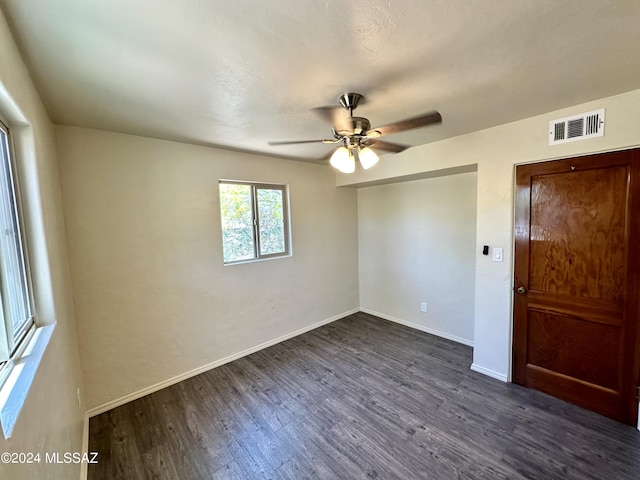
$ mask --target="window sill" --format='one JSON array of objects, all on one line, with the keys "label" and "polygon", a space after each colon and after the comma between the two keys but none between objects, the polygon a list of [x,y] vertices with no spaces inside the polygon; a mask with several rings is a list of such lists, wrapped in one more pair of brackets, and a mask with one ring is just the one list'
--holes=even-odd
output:
[{"label": "window sill", "polygon": [[251,263],[261,262],[286,258],[294,256],[290,253],[286,254],[276,255],[264,257],[254,258],[229,262],[224,262],[224,266],[241,265]]},{"label": "window sill", "polygon": [[10,438],[14,427],[36,373],[39,364],[53,332],[55,325],[46,325],[37,329],[20,357],[15,360],[7,379],[0,389],[0,423],[6,440]]}]

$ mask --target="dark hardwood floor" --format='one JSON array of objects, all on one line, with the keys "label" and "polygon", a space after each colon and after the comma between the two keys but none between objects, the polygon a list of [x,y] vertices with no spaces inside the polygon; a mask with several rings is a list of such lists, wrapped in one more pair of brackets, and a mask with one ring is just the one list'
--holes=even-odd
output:
[{"label": "dark hardwood floor", "polygon": [[165,389],[91,419],[89,450],[99,452],[98,465],[89,465],[89,480],[152,479],[190,480],[213,479],[525,479],[640,479],[640,431],[535,391],[491,379],[470,370],[471,348],[363,314],[358,313]]}]

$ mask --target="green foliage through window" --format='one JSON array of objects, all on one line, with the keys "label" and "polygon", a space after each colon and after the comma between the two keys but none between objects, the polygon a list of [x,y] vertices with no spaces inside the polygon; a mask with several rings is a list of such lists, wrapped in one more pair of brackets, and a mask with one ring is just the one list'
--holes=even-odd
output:
[{"label": "green foliage through window", "polygon": [[260,240],[260,251],[261,255],[266,255],[284,252],[285,248],[284,220],[283,203],[283,191],[278,189],[263,189],[259,188],[257,191],[257,198]]},{"label": "green foliage through window", "polygon": [[220,201],[222,225],[224,263],[237,262],[273,256],[288,255],[288,229],[286,187],[279,185],[253,184],[246,183],[220,182]]}]

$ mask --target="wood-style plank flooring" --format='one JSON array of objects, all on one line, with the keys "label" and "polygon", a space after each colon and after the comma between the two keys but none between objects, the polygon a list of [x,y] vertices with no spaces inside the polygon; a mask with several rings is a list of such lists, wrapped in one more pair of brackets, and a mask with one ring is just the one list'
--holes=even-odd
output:
[{"label": "wood-style plank flooring", "polygon": [[89,465],[89,480],[154,479],[162,480],[259,479],[545,479],[640,479],[640,431],[530,389],[503,383],[470,371],[471,348],[363,314],[358,313],[165,389],[91,419],[89,450],[99,452],[98,465]]}]

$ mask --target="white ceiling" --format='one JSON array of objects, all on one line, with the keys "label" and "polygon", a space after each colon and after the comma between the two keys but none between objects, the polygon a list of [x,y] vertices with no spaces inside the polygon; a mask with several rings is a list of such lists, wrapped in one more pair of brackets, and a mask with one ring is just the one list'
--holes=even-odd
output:
[{"label": "white ceiling", "polygon": [[303,159],[321,158],[331,147],[326,144],[270,147],[266,141],[329,138],[330,127],[309,110],[313,107],[336,104],[337,95],[350,90],[364,94],[368,100],[355,112],[377,126],[437,109],[443,115],[443,124],[385,137],[387,141],[416,145],[504,123],[607,96],[640,88],[640,0],[555,0],[324,0],[0,0],[1,5],[54,123],[67,124]]}]

